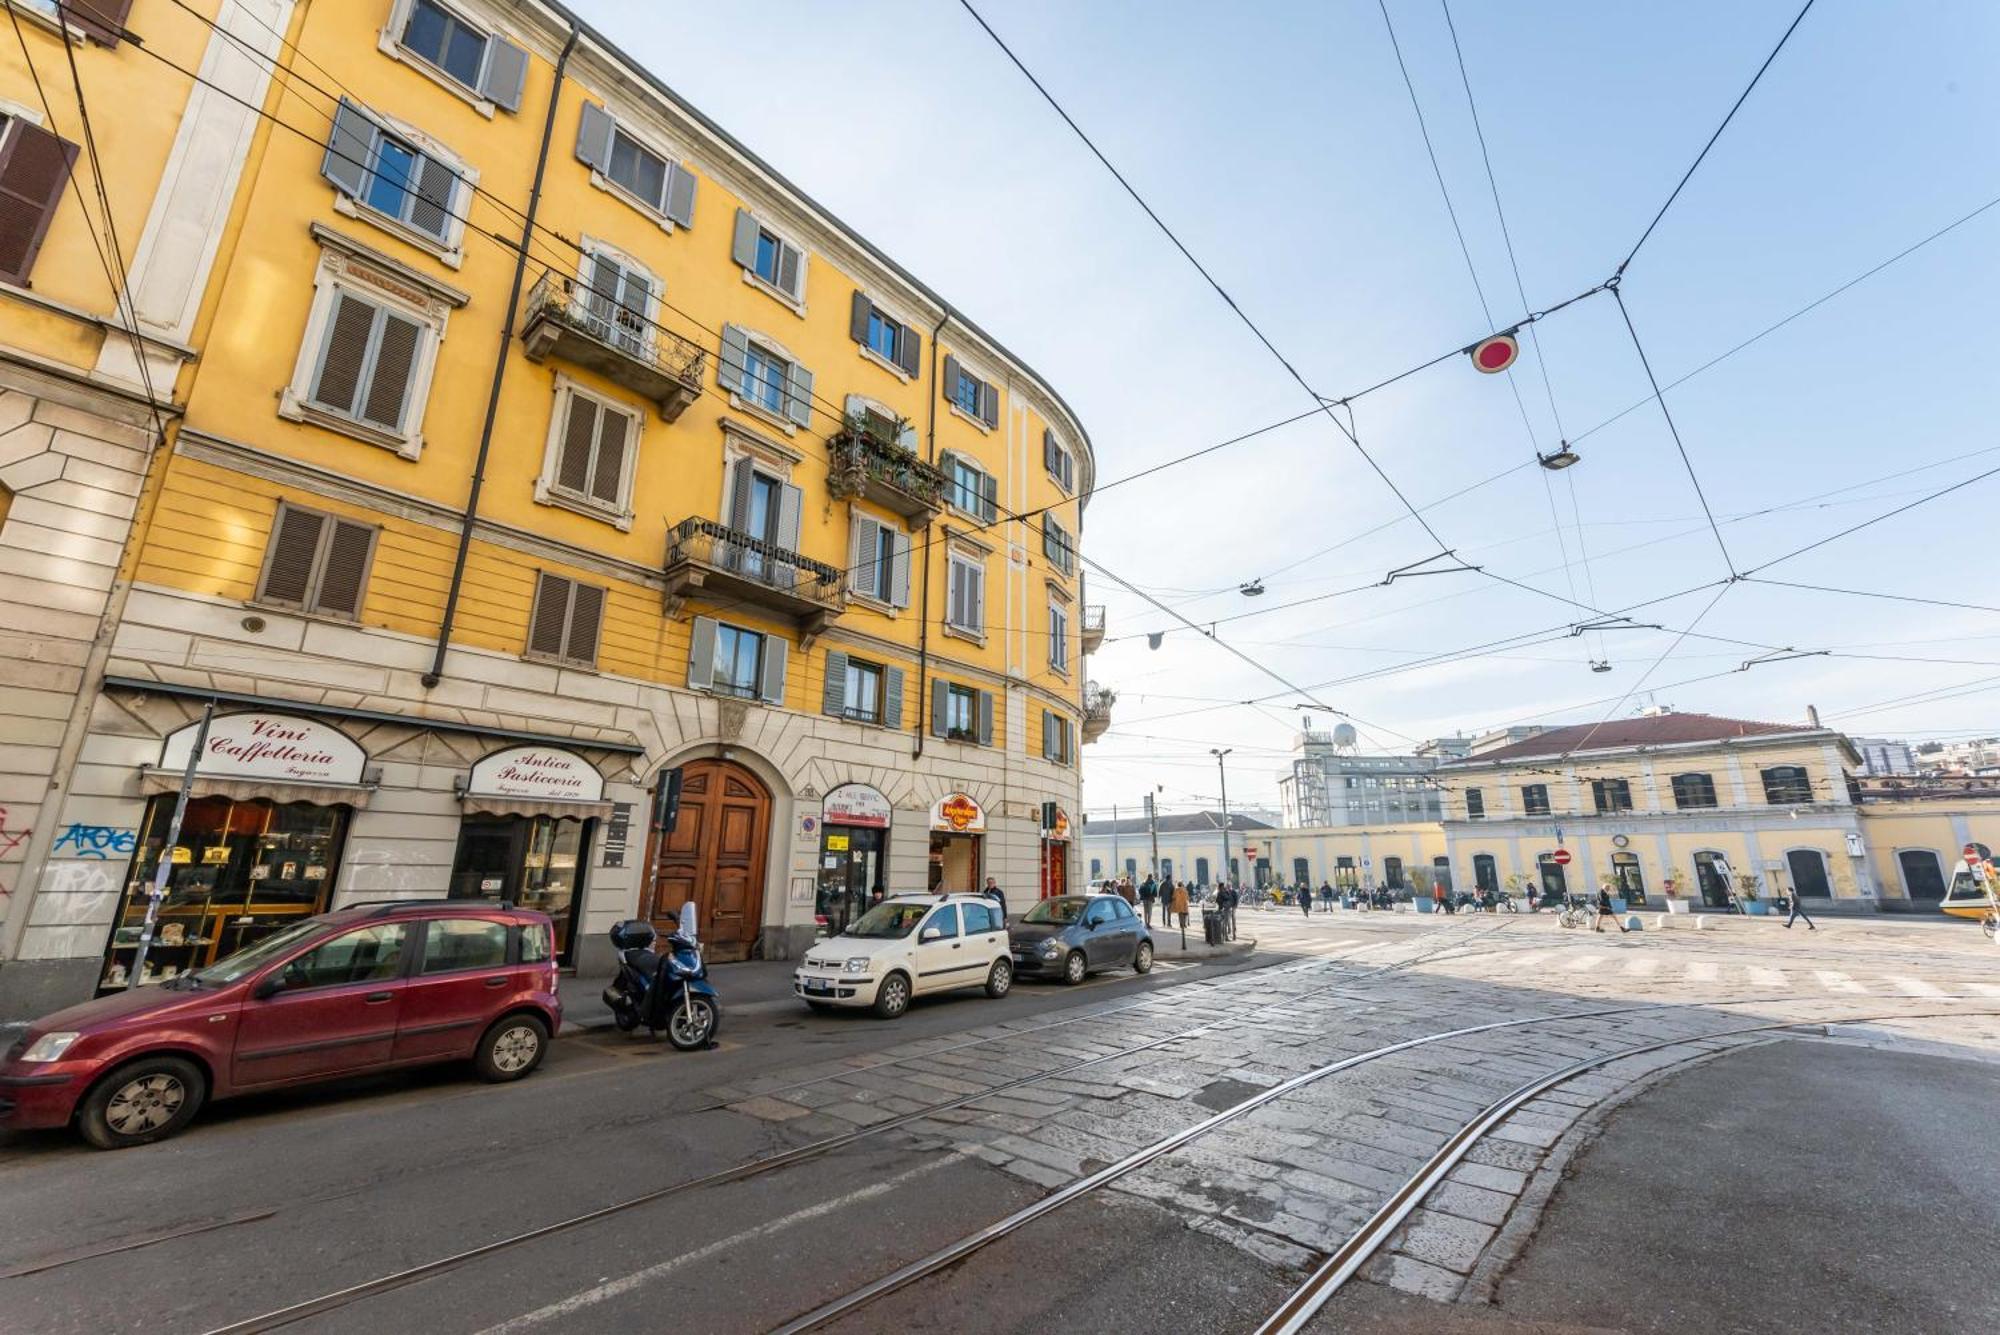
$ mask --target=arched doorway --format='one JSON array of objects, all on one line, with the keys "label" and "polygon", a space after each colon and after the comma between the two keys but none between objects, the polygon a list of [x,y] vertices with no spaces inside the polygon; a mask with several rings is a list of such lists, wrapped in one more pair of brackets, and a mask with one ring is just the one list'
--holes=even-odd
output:
[{"label": "arched doorway", "polygon": [[1787,852],[1786,857],[1793,888],[1800,896],[1810,898],[1830,898],[1832,894],[1825,857],[1818,849],[1795,849]]},{"label": "arched doorway", "polygon": [[745,767],[720,759],[696,759],[683,763],[680,804],[673,832],[655,837],[652,895],[645,913],[664,931],[663,916],[691,899],[696,903],[704,957],[716,963],[748,959],[761,931],[767,854],[772,801],[767,786]]}]

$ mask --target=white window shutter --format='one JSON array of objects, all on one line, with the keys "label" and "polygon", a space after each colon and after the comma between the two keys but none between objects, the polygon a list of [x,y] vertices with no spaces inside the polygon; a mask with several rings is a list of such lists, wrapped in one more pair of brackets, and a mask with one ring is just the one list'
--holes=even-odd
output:
[{"label": "white window shutter", "polygon": [[802,365],[793,362],[787,370],[786,410],[788,418],[800,426],[810,427],[813,413],[813,374]]},{"label": "white window shutter", "polygon": [[715,659],[717,623],[713,618],[698,616],[691,622],[688,685],[690,689],[703,690],[712,689]]},{"label": "white window shutter", "polygon": [[857,513],[852,518],[848,583],[850,591],[872,595],[878,587],[875,566],[875,556],[879,547],[879,523],[871,517]]},{"label": "white window shutter", "polygon": [[767,702],[782,705],[784,701],[788,652],[788,643],[777,636],[768,634],[763,636],[763,649],[758,697]]},{"label": "white window shutter", "polygon": [[576,149],[576,156],[587,165],[601,172],[608,170],[614,122],[602,106],[587,101],[582,104]]},{"label": "white window shutter", "polygon": [[907,533],[898,531],[892,535],[893,552],[889,600],[894,607],[905,608],[910,605],[911,539]]},{"label": "white window shutter", "polygon": [[902,703],[905,685],[905,673],[902,668],[892,665],[884,668],[883,678],[881,723],[890,728],[901,728]]},{"label": "white window shutter", "polygon": [[322,166],[322,175],[344,194],[354,197],[363,194],[369,174],[369,164],[376,128],[371,118],[354,102],[343,96],[334,117]]},{"label": "white window shutter", "polygon": [[695,174],[680,163],[669,163],[664,212],[669,219],[684,228],[691,228],[698,182]]},{"label": "white window shutter", "polygon": [[801,298],[806,262],[805,254],[789,243],[780,242],[777,286],[797,301]]},{"label": "white window shutter", "polygon": [[486,65],[481,81],[480,93],[502,109],[511,112],[519,111],[528,64],[527,52],[497,36],[489,37]]},{"label": "white window shutter", "polygon": [[823,714],[838,717],[844,715],[846,703],[846,675],[850,656],[841,651],[829,651],[825,657],[825,676],[823,688]]},{"label": "white window shutter", "polygon": [[748,332],[739,326],[725,323],[722,331],[721,352],[717,367],[717,380],[720,387],[735,392],[741,392],[748,351]]},{"label": "white window shutter", "polygon": [[732,259],[740,266],[754,271],[756,260],[760,227],[752,215],[746,210],[739,208],[736,214],[732,242]]}]

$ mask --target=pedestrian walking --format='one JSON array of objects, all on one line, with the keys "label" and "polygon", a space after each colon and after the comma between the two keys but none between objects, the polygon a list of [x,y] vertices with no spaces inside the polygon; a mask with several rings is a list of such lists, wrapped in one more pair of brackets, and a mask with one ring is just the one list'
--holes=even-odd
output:
[{"label": "pedestrian walking", "polygon": [[1302,884],[1297,890],[1297,898],[1303,916],[1309,919],[1312,909],[1312,894],[1309,887]]},{"label": "pedestrian walking", "polygon": [[1148,926],[1152,925],[1154,908],[1158,898],[1160,886],[1150,874],[1139,887],[1138,894],[1143,910],[1144,920]]},{"label": "pedestrian walking", "polygon": [[1179,927],[1185,930],[1188,922],[1189,906],[1189,896],[1187,884],[1183,883],[1174,887],[1170,902],[1172,910],[1178,921]]},{"label": "pedestrian walking", "polygon": [[1810,917],[1805,913],[1802,903],[1802,896],[1794,889],[1789,896],[1789,909],[1787,918],[1784,926],[1788,931],[1796,920],[1804,919],[1809,929],[1816,932],[1816,925]]},{"label": "pedestrian walking", "polygon": [[990,875],[986,878],[986,883],[982,892],[983,896],[997,905],[1000,911],[1003,925],[1007,918],[1007,903],[1003,892],[997,883],[997,879]]},{"label": "pedestrian walking", "polygon": [[1625,924],[1617,918],[1609,887],[1600,887],[1596,903],[1596,913],[1593,923],[1593,931],[1602,932],[1602,923],[1607,917],[1616,923],[1621,934],[1625,933],[1629,930]]},{"label": "pedestrian walking", "polygon": [[1236,910],[1241,896],[1232,888],[1225,885],[1218,890],[1216,897],[1217,907],[1222,916],[1222,923],[1225,940],[1236,940]]}]

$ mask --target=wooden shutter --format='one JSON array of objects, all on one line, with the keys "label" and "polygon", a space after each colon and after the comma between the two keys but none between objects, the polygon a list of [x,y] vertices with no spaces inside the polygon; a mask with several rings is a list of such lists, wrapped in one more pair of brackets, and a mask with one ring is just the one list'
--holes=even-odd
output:
[{"label": "wooden shutter", "polygon": [[746,330],[733,324],[725,324],[722,331],[721,352],[717,366],[717,381],[720,388],[741,393],[748,352],[748,335]]},{"label": "wooden shutter", "polygon": [[910,606],[911,540],[908,534],[900,531],[892,534],[892,560],[889,601],[893,607],[904,608]]},{"label": "wooden shutter", "polygon": [[0,279],[27,287],[33,265],[69,178],[78,147],[22,119],[0,120],[0,139],[4,139],[4,148],[0,148]]},{"label": "wooden shutter", "polygon": [[481,80],[480,94],[508,112],[518,111],[524,89],[528,60],[526,51],[495,35],[488,37],[486,67]]},{"label": "wooden shutter", "polygon": [[879,551],[879,522],[866,515],[856,513],[852,516],[848,583],[850,591],[875,596],[879,588],[875,557]]},{"label": "wooden shutter", "polygon": [[669,162],[664,212],[669,219],[684,228],[691,228],[697,187],[697,176],[682,164]]},{"label": "wooden shutter", "polygon": [[526,647],[530,653],[555,658],[563,656],[572,584],[568,579],[544,571],[539,573]]},{"label": "wooden shutter", "polygon": [[979,399],[980,417],[988,428],[995,428],[998,423],[998,394],[997,387],[988,382],[981,381]]},{"label": "wooden shutter", "polygon": [[942,680],[932,681],[931,701],[932,731],[935,736],[944,737],[948,735],[949,705],[950,688],[948,683]]},{"label": "wooden shutter", "polygon": [[333,518],[311,611],[352,618],[360,612],[377,530],[371,526]]},{"label": "wooden shutter", "polygon": [[692,620],[690,636],[690,650],[687,685],[690,689],[703,690],[712,689],[715,659],[717,623],[713,618],[698,616]]},{"label": "wooden shutter", "polygon": [[556,467],[555,484],[562,489],[579,495],[584,494],[589,483],[591,459],[599,409],[595,401],[573,393],[568,400],[568,413]]},{"label": "wooden shutter", "polygon": [[952,354],[946,354],[940,388],[942,395],[948,402],[957,403],[957,389],[960,376],[959,360]]},{"label": "wooden shutter", "polygon": [[846,674],[850,656],[840,651],[828,651],[825,660],[825,678],[823,690],[823,711],[826,715],[838,717],[844,714],[846,702]]},{"label": "wooden shutter", "polygon": [[802,292],[805,258],[801,251],[788,243],[780,242],[777,286],[796,300]]},{"label": "wooden shutter", "polygon": [[573,583],[570,614],[564,644],[563,657],[577,663],[594,666],[596,662],[607,591],[602,587]]},{"label": "wooden shutter", "polygon": [[441,240],[449,237],[456,218],[453,206],[457,192],[458,175],[450,166],[438,159],[424,156],[416,168],[416,188],[409,221],[413,227]]},{"label": "wooden shutter", "polygon": [[313,572],[327,516],[280,503],[269,541],[264,572],[257,600],[290,607],[303,608],[311,586]]},{"label": "wooden shutter", "polygon": [[63,0],[62,8],[71,25],[83,33],[89,39],[107,47],[116,46],[131,8],[132,0]]},{"label": "wooden shutter", "polygon": [[322,175],[339,190],[350,197],[363,195],[369,177],[372,148],[377,129],[372,119],[354,102],[342,96],[334,117],[326,151],[322,164]]},{"label": "wooden shutter", "polygon": [[760,226],[747,210],[739,208],[736,214],[732,243],[732,259],[739,265],[754,272],[756,263]]},{"label": "wooden shutter", "polygon": [[994,698],[991,692],[981,690],[977,694],[977,732],[979,744],[988,746],[992,744],[994,721]]},{"label": "wooden shutter", "polygon": [[905,374],[914,377],[919,374],[921,354],[922,336],[912,327],[904,325],[899,328],[896,344],[896,361]]},{"label": "wooden shutter", "polygon": [[633,419],[631,415],[610,407],[600,407],[595,462],[590,483],[590,495],[596,500],[610,506],[619,506],[623,499],[623,483],[626,472]]},{"label": "wooden shutter", "polygon": [[584,102],[581,107],[576,153],[578,159],[600,172],[608,171],[614,122],[604,108],[591,102]]},{"label": "wooden shutter", "polygon": [[794,552],[798,551],[803,504],[802,488],[790,484],[781,484],[779,495],[779,512],[776,544],[784,550]]},{"label": "wooden shutter", "polygon": [[813,374],[803,366],[795,362],[789,365],[787,372],[786,397],[786,413],[790,420],[801,426],[810,426],[813,409]]},{"label": "wooden shutter", "polygon": [[874,305],[863,292],[858,290],[853,293],[850,314],[850,336],[852,340],[865,345],[868,339],[870,320]]},{"label": "wooden shutter", "polygon": [[360,415],[369,421],[395,431],[401,431],[406,403],[418,351],[421,326],[416,322],[385,310],[381,314],[381,331],[373,367],[370,373],[366,399]]},{"label": "wooden shutter", "polygon": [[763,648],[759,686],[759,698],[770,703],[783,705],[789,647],[786,641],[774,635],[766,634],[762,636]]},{"label": "wooden shutter", "polygon": [[328,324],[312,399],[347,416],[353,414],[377,311],[371,303],[340,292],[335,298],[333,315]]},{"label": "wooden shutter", "polygon": [[1052,430],[1045,428],[1044,433],[1044,461],[1045,469],[1053,474],[1057,473],[1059,468],[1058,459],[1058,447]]},{"label": "wooden shutter", "polygon": [[904,669],[892,665],[884,668],[881,703],[883,725],[892,728],[900,728],[905,680]]},{"label": "wooden shutter", "polygon": [[1042,726],[1042,745],[1041,754],[1044,759],[1052,759],[1052,739],[1055,716],[1051,713],[1044,711],[1041,716]]},{"label": "wooden shutter", "polygon": [[995,522],[997,515],[997,480],[993,474],[981,472],[980,478],[981,510],[982,518],[989,523]]}]

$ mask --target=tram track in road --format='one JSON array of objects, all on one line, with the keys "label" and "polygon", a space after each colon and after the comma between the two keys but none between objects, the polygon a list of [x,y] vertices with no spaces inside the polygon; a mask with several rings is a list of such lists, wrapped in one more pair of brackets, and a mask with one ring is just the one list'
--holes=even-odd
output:
[{"label": "tram track in road", "polygon": [[[1701,1012],[1738,1004],[1780,1005],[1824,1002],[1817,996],[1635,1004],[1515,1018],[1431,1033],[1385,1045],[1309,1070],[1144,1146],[1101,1169],[1078,1178],[1013,1213],[774,1328],[773,1335],[802,1335],[853,1315],[896,1292],[960,1264],[991,1245],[1249,1113],[1332,1076],[1415,1049],[1495,1031],[1660,1012]],[[1663,1050],[1753,1034],[1816,1027],[1966,1015],[1966,1010],[1917,1012],[1897,1011],[1738,1026],[1652,1041],[1589,1057],[1528,1081],[1475,1115],[1341,1247],[1337,1248],[1260,1328],[1262,1332],[1295,1332],[1388,1240],[1403,1220],[1483,1136],[1526,1103],[1562,1083],[1614,1062]],[[2000,1017],[2000,1009],[1969,1013]]]},{"label": "tram track in road", "polygon": [[[1257,1022],[1254,1016],[1223,1016],[1146,1041],[946,1099],[862,1127],[662,1187],[249,1318],[214,1328],[210,1335],[240,1335],[276,1329],[307,1318],[336,1311],[495,1255],[697,1190],[742,1181],[825,1156],[925,1120],[1046,1081],[1061,1079],[1198,1036]],[[1281,977],[1321,972],[1339,967],[1341,960],[1317,959],[1236,971],[1215,979],[1193,979],[1149,992],[1145,998],[1111,1008],[1089,1008],[1086,1014],[841,1072],[788,1087],[794,1089],[830,1080],[928,1060],[942,1051],[956,1051],[1022,1038],[1084,1018],[1100,1019],[1157,1004],[1164,994],[1186,986],[1218,987],[1242,976],[1273,972]],[[1471,947],[1513,925],[1504,922],[1473,933],[1469,941],[1424,941],[1415,955],[1270,1000],[1267,1005],[1294,1005],[1317,996],[1338,995],[1344,1000],[1366,1002],[1373,999],[1341,994],[1367,982]]]}]

